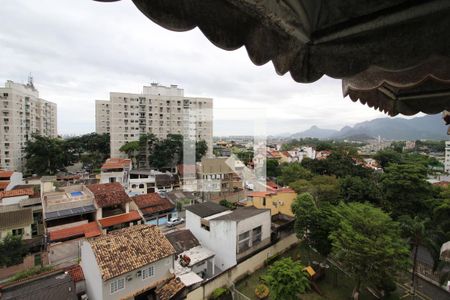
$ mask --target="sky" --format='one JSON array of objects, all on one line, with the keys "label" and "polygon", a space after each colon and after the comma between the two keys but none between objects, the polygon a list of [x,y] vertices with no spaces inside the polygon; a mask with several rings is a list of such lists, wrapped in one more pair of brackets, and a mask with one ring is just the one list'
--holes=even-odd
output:
[{"label": "sky", "polygon": [[103,3],[90,0],[2,0],[1,10],[0,49],[0,85],[7,80],[25,83],[30,72],[41,98],[58,103],[58,133],[64,135],[82,134],[95,131],[95,99],[109,99],[109,92],[120,92],[141,93],[143,85],[157,82],[163,85],[177,84],[185,90],[185,96],[210,97],[214,99],[214,135],[247,135],[253,133],[253,122],[263,115],[267,134],[295,133],[316,125],[322,128],[337,129],[363,121],[388,116],[364,105],[342,98],[341,80],[325,77],[311,84],[296,83],[288,74],[279,77],[270,62],[262,66],[254,66],[243,48],[233,51],[226,51],[216,47],[197,29],[186,32],[172,32],[161,27],[148,19],[128,0],[110,3]]}]

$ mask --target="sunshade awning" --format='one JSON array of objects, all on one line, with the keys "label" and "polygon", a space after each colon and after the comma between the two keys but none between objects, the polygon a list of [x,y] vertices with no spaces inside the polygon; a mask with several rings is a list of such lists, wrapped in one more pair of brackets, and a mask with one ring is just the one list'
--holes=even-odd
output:
[{"label": "sunshade awning", "polygon": [[[364,0],[164,0],[132,0],[135,4],[149,19],[170,30],[185,31],[198,27],[213,44],[223,49],[232,50],[245,46],[251,61],[259,66],[270,61],[274,64],[277,74],[284,74],[289,72],[295,81],[303,83],[313,82],[325,75],[335,78],[344,79],[344,95],[349,94],[352,99],[359,99],[364,103],[381,108],[392,115],[399,113],[410,115],[419,112],[434,113],[450,108],[450,99],[446,97],[418,97],[406,105],[369,93],[362,95],[355,92],[362,89],[353,83],[369,78],[374,69],[378,75],[387,75],[376,70],[385,70],[396,73],[398,78],[414,70],[432,58],[438,57],[447,60],[450,56],[450,0],[380,0],[376,1]],[[424,85],[415,82],[416,95],[422,95],[422,88],[426,91],[435,87],[436,82],[432,76],[425,77],[421,74]],[[386,81],[385,88],[390,89],[396,94],[395,86]],[[438,81],[436,89],[440,90],[447,83]],[[394,98],[402,97],[402,90]]]}]

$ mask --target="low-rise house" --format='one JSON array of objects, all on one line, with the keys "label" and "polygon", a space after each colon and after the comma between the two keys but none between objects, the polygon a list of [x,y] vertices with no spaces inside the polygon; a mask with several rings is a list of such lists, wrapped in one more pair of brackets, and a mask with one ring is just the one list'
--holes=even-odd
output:
[{"label": "low-rise house", "polygon": [[138,296],[145,297],[154,297],[156,288],[161,286],[173,276],[170,272],[174,265],[174,249],[170,243],[155,225],[139,225],[112,232],[106,235],[84,241],[81,248],[81,264],[85,276],[87,293],[90,300],[114,299],[131,299]]},{"label": "low-rise house", "polygon": [[176,207],[180,207],[181,208],[198,203],[204,202],[203,201],[201,195],[201,193],[197,192],[191,192],[180,190],[173,190],[165,195],[165,197],[169,199],[172,203],[174,203]]},{"label": "low-rise house", "polygon": [[328,158],[332,153],[332,151],[328,150],[321,150],[323,151],[318,151],[317,150],[315,159],[319,160],[323,160]]},{"label": "low-rise house", "polygon": [[155,292],[158,300],[179,300],[184,299],[186,298],[185,293],[186,291],[185,286],[182,281],[178,277],[174,277],[162,286],[157,288]]},{"label": "low-rise house", "polygon": [[180,183],[183,191],[193,192],[198,190],[197,173],[197,166],[194,164],[181,164],[177,165],[177,172],[179,176],[180,180]]},{"label": "low-rise house", "polygon": [[192,232],[202,245],[215,252],[215,264],[219,269],[224,270],[229,268],[270,244],[271,230],[271,217],[269,209],[258,209],[254,207],[239,207],[234,210],[230,210],[218,204],[211,202],[206,202],[188,207],[186,211],[186,228]]},{"label": "low-rise house", "polygon": [[129,189],[131,193],[135,195],[140,194],[154,193],[156,189],[155,171],[151,170],[131,170],[130,172]]},{"label": "low-rise house", "polygon": [[13,236],[21,236],[24,240],[32,238],[32,224],[34,223],[33,216],[33,212],[31,208],[22,208],[16,204],[12,204],[10,205],[4,205],[0,206],[0,240],[5,238],[9,234]]},{"label": "low-rise house", "polygon": [[78,300],[74,282],[69,274],[63,270],[57,270],[42,274],[20,281],[4,284],[0,289],[1,300],[15,300],[19,299],[24,300],[31,300],[44,299],[55,300],[59,299],[70,300]]},{"label": "low-rise house", "polygon": [[147,224],[157,225],[159,226],[167,224],[167,222],[173,218],[177,217],[177,212],[173,203],[169,199],[161,197],[158,193],[151,193],[149,194],[138,195],[131,197],[131,198],[137,206],[142,213],[144,217]]},{"label": "low-rise house", "polygon": [[0,169],[0,191],[7,191],[18,185],[23,184],[23,178],[22,173],[18,172],[11,171],[5,170]]},{"label": "low-rise house", "polygon": [[273,216],[278,214],[282,214],[290,217],[294,217],[291,207],[297,196],[294,190],[287,188],[280,188],[276,189],[271,189],[265,192],[252,192],[247,195],[247,201],[245,201],[245,206],[253,206],[257,208],[267,208],[271,210],[271,215]]},{"label": "low-rise house", "polygon": [[166,238],[170,241],[176,252],[175,271],[175,275],[180,278],[185,286],[191,286],[191,285],[202,281],[207,278],[214,276],[215,272],[214,261],[215,253],[212,251],[200,245],[198,239],[187,229],[184,230],[178,230],[166,234]]},{"label": "low-rise house", "polygon": [[155,178],[156,192],[161,192],[166,193],[171,191],[175,188],[180,186],[178,175],[175,175],[167,172],[165,173],[156,173]]},{"label": "low-rise house", "polygon": [[76,263],[76,265],[71,266],[67,269],[67,273],[69,274],[73,281],[75,285],[75,291],[79,299],[84,295],[86,295],[86,287],[84,275],[83,271],[80,265]]},{"label": "low-rise house", "polygon": [[204,157],[201,162],[201,166],[199,172],[199,176],[201,180],[200,188],[203,194],[203,201],[213,201],[218,202],[221,200],[226,199],[229,201],[234,202],[238,201],[240,196],[239,194],[242,190],[243,184],[241,179],[235,170],[235,160],[231,157],[206,158]]},{"label": "low-rise house", "polygon": [[97,209],[96,214],[96,218],[104,233],[107,233],[114,230],[139,224],[142,222],[142,217],[138,210],[130,210],[130,206],[131,198],[126,193],[122,185],[117,182],[109,183],[88,185],[87,187],[93,194]]},{"label": "low-rise house", "polygon": [[130,159],[116,158],[110,158],[102,165],[101,170],[100,183],[112,183],[117,182],[121,184],[127,190],[129,186],[129,175],[132,168],[132,162]]}]

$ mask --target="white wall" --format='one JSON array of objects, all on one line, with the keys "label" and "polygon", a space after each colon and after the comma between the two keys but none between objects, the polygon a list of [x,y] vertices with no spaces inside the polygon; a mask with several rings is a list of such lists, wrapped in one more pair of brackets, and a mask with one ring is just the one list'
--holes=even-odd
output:
[{"label": "white wall", "polygon": [[[87,293],[90,300],[109,300],[129,298],[132,297],[136,293],[148,288],[150,288],[158,282],[169,278],[172,276],[169,271],[173,266],[173,255],[169,256],[161,260],[117,277],[104,281],[102,280],[95,256],[88,241],[84,241],[81,247],[81,263],[85,277]],[[120,278],[125,278],[125,287],[124,289],[113,294],[110,293],[110,283]],[[137,276],[137,272],[152,265],[154,266],[155,275],[149,278],[143,279]],[[129,282],[126,277],[130,275],[132,279]]]},{"label": "white wall", "polygon": [[210,231],[201,228],[200,217],[187,210],[186,213],[186,227],[190,230],[199,241],[201,245],[203,245],[211,250],[215,252],[215,265],[221,269],[226,269],[236,264],[236,223],[234,222],[218,221],[210,222]]},{"label": "white wall", "polygon": [[81,260],[80,264],[83,270],[84,276],[85,278],[87,294],[90,300],[102,300],[103,294],[103,283],[101,277],[100,271],[97,264],[95,257],[90,245],[87,241],[83,241],[81,248]]}]

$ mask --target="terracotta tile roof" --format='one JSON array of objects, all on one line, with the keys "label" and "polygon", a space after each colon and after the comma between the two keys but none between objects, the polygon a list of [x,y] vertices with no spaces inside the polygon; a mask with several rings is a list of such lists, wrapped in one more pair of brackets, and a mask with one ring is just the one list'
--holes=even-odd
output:
[{"label": "terracotta tile roof", "polygon": [[75,283],[85,280],[84,274],[82,269],[80,265],[75,265],[70,267],[67,270],[68,274],[70,275],[72,279]]},{"label": "terracotta tile roof", "polygon": [[101,235],[102,233],[98,226],[96,222],[89,222],[89,223],[76,226],[53,231],[49,231],[49,240],[52,242],[64,240],[71,238],[84,237],[92,237]]},{"label": "terracotta tile roof", "polygon": [[252,192],[248,194],[248,196],[253,197],[264,197],[275,194],[276,193],[272,192],[266,191],[268,192]]},{"label": "terracotta tile roof", "polygon": [[172,245],[175,249],[177,254],[183,252],[200,245],[199,241],[197,239],[188,228],[183,230],[178,230],[170,232],[166,234],[166,238],[170,241]]},{"label": "terracotta tile roof", "polygon": [[138,211],[131,211],[131,212],[123,214],[113,216],[101,219],[98,221],[103,229],[104,228],[111,226],[134,221],[141,220],[141,217]]},{"label": "terracotta tile roof", "polygon": [[270,180],[268,182],[267,180],[267,184],[266,182],[267,186],[268,186],[273,189],[278,189],[279,187],[276,183]]},{"label": "terracotta tile roof", "polygon": [[178,166],[177,164],[177,169],[180,176],[184,176],[185,172],[186,173],[189,175],[194,176],[196,175],[196,165],[190,164],[191,165],[183,164],[179,164]]},{"label": "terracotta tile roof", "polygon": [[10,183],[10,181],[3,181],[5,182],[0,182],[0,191],[1,191],[5,190]]},{"label": "terracotta tile roof", "polygon": [[12,175],[14,172],[12,171],[0,170],[0,178],[7,178],[9,179]]},{"label": "terracotta tile roof", "polygon": [[4,191],[0,192],[0,199],[6,198],[9,197],[25,196],[26,195],[30,196],[34,195],[34,192],[32,188],[26,188],[22,189],[18,189],[16,190]]},{"label": "terracotta tile roof", "polygon": [[179,278],[174,277],[163,285],[159,287],[155,290],[156,294],[160,300],[169,300],[176,296],[181,290],[185,288],[184,284],[183,284]]},{"label": "terracotta tile roof", "polygon": [[107,207],[115,205],[120,204],[126,203],[131,201],[130,197],[125,193],[124,189],[120,183],[116,182],[115,183],[93,184],[86,187],[91,190],[94,195],[96,203],[101,207]]},{"label": "terracotta tile roof", "polygon": [[31,208],[22,209],[18,208],[13,208],[10,210],[5,209],[0,212],[0,230],[10,229],[15,228],[22,228],[31,225],[33,222],[33,214]]},{"label": "terracotta tile roof", "polygon": [[294,193],[296,192],[292,189],[288,187],[284,187],[284,188],[279,189],[278,188],[277,193]]},{"label": "terracotta tile roof", "polygon": [[129,159],[115,158],[110,158],[106,160],[106,162],[102,165],[101,169],[103,170],[110,169],[118,169],[122,168],[129,167],[131,163],[131,160]]},{"label": "terracotta tile roof", "polygon": [[159,194],[155,193],[150,193],[148,194],[139,195],[131,197],[139,208],[145,214],[153,214],[159,212],[163,212],[171,210],[175,208],[175,205],[165,198],[162,198]]},{"label": "terracotta tile roof", "polygon": [[103,280],[105,281],[117,276],[127,273],[160,260],[175,253],[173,246],[170,243],[155,225],[138,225],[119,230],[88,240],[91,246],[97,261]]},{"label": "terracotta tile roof", "polygon": [[445,187],[449,186],[450,182],[446,181],[438,181],[440,182],[436,182],[431,185],[435,186]]}]

